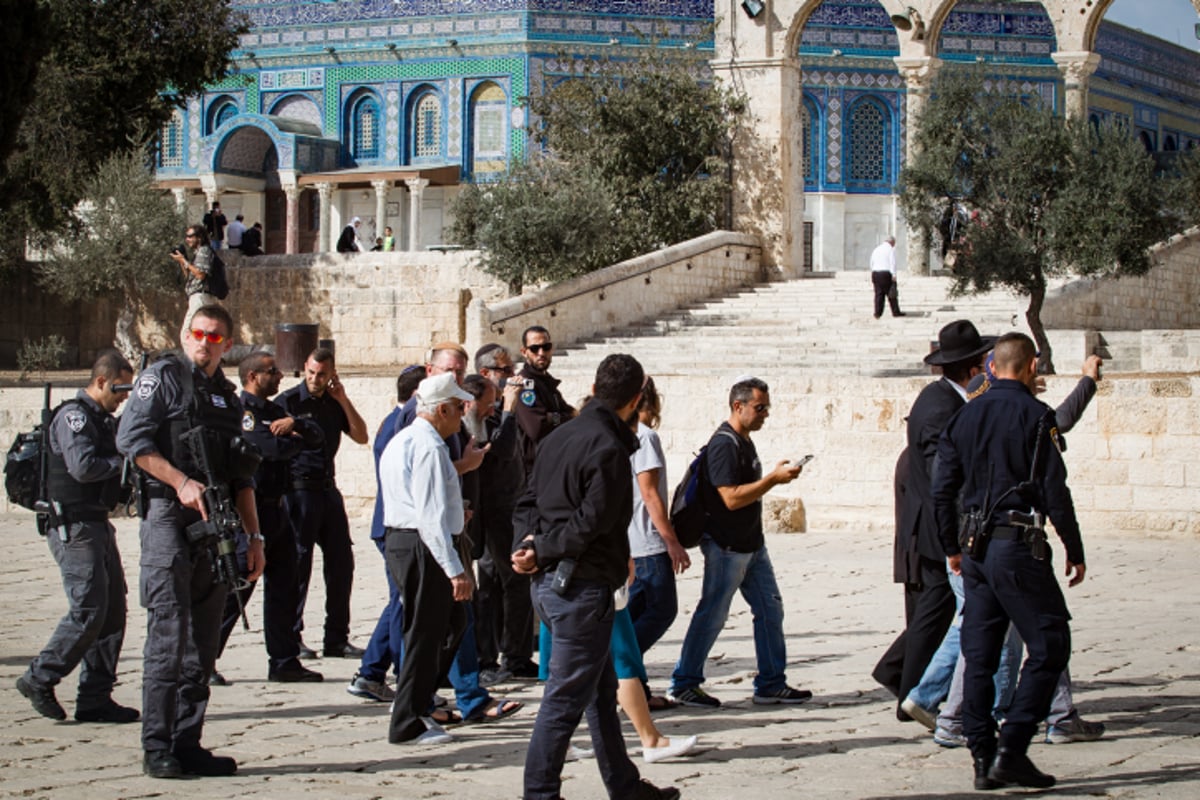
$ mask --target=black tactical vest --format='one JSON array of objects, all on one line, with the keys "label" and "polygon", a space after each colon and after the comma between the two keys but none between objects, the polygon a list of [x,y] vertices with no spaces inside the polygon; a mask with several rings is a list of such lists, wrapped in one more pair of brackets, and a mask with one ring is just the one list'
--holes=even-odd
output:
[{"label": "black tactical vest", "polygon": [[[50,449],[47,455],[47,492],[50,499],[61,503],[65,511],[96,510],[111,511],[117,504],[120,492],[120,473],[103,481],[81,483],[69,474],[64,456]],[[69,405],[75,405],[87,415],[88,420],[101,434],[94,444],[96,455],[100,457],[118,456],[115,439],[115,434],[110,415],[77,398],[73,398],[62,403],[54,410],[52,420]]]},{"label": "black tactical vest", "polygon": [[228,481],[234,478],[233,442],[241,438],[242,410],[234,386],[229,381],[197,380],[192,363],[171,353],[166,358],[173,362],[165,365],[164,370],[172,370],[177,377],[181,390],[181,405],[184,410],[183,416],[171,419],[159,428],[155,438],[156,449],[173,465],[189,477],[205,484],[206,480],[191,451],[184,443],[186,433],[197,427],[204,428],[206,437],[215,445],[210,450],[210,456],[215,462],[217,480]]}]

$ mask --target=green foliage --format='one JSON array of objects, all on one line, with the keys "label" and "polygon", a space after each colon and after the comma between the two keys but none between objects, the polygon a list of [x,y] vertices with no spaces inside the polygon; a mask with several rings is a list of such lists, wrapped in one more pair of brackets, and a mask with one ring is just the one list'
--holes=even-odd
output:
[{"label": "green foliage", "polygon": [[473,184],[465,186],[454,203],[455,222],[450,235],[467,246],[483,248],[482,268],[507,282],[516,293],[530,283],[562,280],[606,266],[619,260],[610,240],[619,216],[603,182],[589,169],[577,170],[545,156],[532,156],[527,163],[513,165],[503,181],[493,184]]},{"label": "green foliage", "polygon": [[180,244],[186,223],[171,197],[155,186],[142,152],[135,150],[116,154],[108,158],[85,184],[80,204],[67,233],[51,251],[48,258],[39,267],[39,279],[46,288],[68,301],[112,297],[132,302],[149,295],[180,292],[181,288],[178,268],[168,255],[172,247]]},{"label": "green foliage", "polygon": [[[130,149],[130,136],[139,131],[157,131],[171,116],[176,100],[161,93],[169,89],[184,98],[227,75],[228,55],[247,26],[241,14],[230,9],[229,0],[105,0],[38,0],[37,5],[49,18],[30,36],[29,47],[47,49],[37,68],[32,97],[24,111],[11,152],[0,150],[4,164],[0,179],[0,268],[22,264],[27,234],[40,244],[70,221],[71,211],[97,167],[111,154]],[[2,75],[5,102],[16,95],[15,76]]]},{"label": "green foliage", "polygon": [[1155,175],[1153,160],[1124,129],[1105,125],[1097,130],[1080,120],[1063,120],[1036,97],[1021,95],[1013,86],[987,86],[981,71],[948,69],[939,76],[930,99],[913,132],[916,154],[902,170],[900,204],[907,219],[932,241],[946,236],[946,221],[955,205],[978,213],[978,220],[966,225],[956,243],[954,293],[984,292],[999,286],[1031,297],[1026,319],[1042,352],[1042,370],[1053,371],[1050,347],[1039,316],[1049,278],[1071,275],[1137,275],[1150,268],[1147,247],[1166,237],[1179,222],[1164,209],[1172,188]]},{"label": "green foliage", "polygon": [[19,380],[24,381],[30,372],[36,372],[43,377],[46,371],[60,367],[66,355],[67,343],[63,335],[53,334],[47,337],[33,341],[24,338],[16,354],[17,363],[20,370]]},{"label": "green foliage", "polygon": [[[526,99],[532,120],[530,134],[553,158],[533,158],[528,167],[514,169],[496,184],[467,188],[454,202],[455,234],[461,243],[486,250],[486,268],[516,285],[543,280],[556,280],[589,271],[718,229],[730,188],[727,176],[730,143],[745,102],[707,79],[703,58],[691,50],[668,52],[649,45],[640,57],[630,61],[579,59],[573,62],[573,75],[540,95]],[[555,227],[569,223],[571,231]]]}]

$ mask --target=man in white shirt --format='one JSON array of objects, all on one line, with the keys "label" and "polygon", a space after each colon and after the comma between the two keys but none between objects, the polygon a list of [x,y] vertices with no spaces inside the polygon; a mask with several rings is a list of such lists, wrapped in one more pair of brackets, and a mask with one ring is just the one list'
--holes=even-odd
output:
[{"label": "man in white shirt", "polygon": [[879,319],[882,315],[885,296],[889,303],[893,317],[906,316],[898,307],[898,295],[895,291],[896,283],[895,238],[889,235],[872,253],[870,259],[871,280],[874,286],[874,318]]},{"label": "man in white shirt", "polygon": [[229,249],[234,249],[241,250],[243,239],[243,235],[246,231],[246,227],[244,223],[244,215],[239,213],[236,217],[234,222],[230,223],[226,230],[226,241]]},{"label": "man in white shirt", "polygon": [[453,540],[464,528],[464,512],[459,481],[445,439],[461,428],[464,402],[475,399],[459,387],[453,372],[425,378],[416,389],[417,418],[389,442],[379,462],[387,566],[398,586],[407,618],[404,630],[404,657],[397,681],[389,731],[390,743],[441,744],[452,739],[429,715],[431,698],[453,658],[466,625],[466,611],[461,603],[470,599],[475,583],[460,559]]}]

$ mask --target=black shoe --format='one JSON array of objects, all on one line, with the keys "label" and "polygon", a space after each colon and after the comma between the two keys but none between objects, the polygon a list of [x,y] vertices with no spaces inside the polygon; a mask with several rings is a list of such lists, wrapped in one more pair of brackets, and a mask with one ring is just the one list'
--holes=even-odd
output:
[{"label": "black shoe", "polygon": [[223,687],[232,685],[232,682],[226,678],[223,674],[218,671],[214,670],[208,681],[208,686],[219,686]]},{"label": "black shoe", "polygon": [[110,698],[105,704],[91,708],[84,709],[76,707],[75,719],[80,722],[117,723],[122,724],[132,723],[140,720],[140,712],[136,709],[120,705]]},{"label": "black shoe", "polygon": [[323,677],[322,673],[306,668],[297,661],[291,661],[281,667],[269,670],[268,680],[272,682],[294,683],[299,682],[323,682]]},{"label": "black shoe", "polygon": [[904,317],[908,315],[904,312],[898,312],[891,315],[894,317]]},{"label": "black shoe", "polygon": [[185,774],[209,777],[228,776],[235,775],[238,767],[234,758],[223,756],[217,756],[207,749],[199,747],[176,750],[174,756]]},{"label": "black shoe", "polygon": [[993,765],[988,774],[989,779],[1006,783],[1011,783],[1028,787],[1045,789],[1053,787],[1057,781],[1054,777],[1041,772],[1032,762],[1025,753],[1021,753],[1001,748]]},{"label": "black shoe", "polygon": [[169,750],[145,751],[143,762],[143,773],[150,777],[164,779],[177,779],[183,777],[184,771],[180,762]]},{"label": "black shoe", "polygon": [[635,800],[678,800],[681,796],[680,791],[673,787],[658,788],[645,779],[642,779],[634,796]]},{"label": "black shoe", "polygon": [[42,687],[30,681],[23,675],[16,680],[16,687],[20,693],[30,701],[33,707],[39,714],[54,720],[65,720],[67,716],[65,711],[56,698],[55,693],[52,687]]},{"label": "black shoe", "polygon": [[979,790],[990,790],[1000,788],[1004,785],[1001,781],[995,780],[988,776],[995,761],[995,755],[991,751],[982,754],[973,756],[974,768],[974,789]]},{"label": "black shoe", "polygon": [[539,668],[537,664],[527,659],[524,663],[520,663],[505,667],[509,672],[512,679],[527,681],[537,681],[539,677]]},{"label": "black shoe", "polygon": [[318,653],[305,645],[301,640],[299,646],[298,658],[308,660],[320,658],[319,657]]},{"label": "black shoe", "polygon": [[324,656],[333,658],[360,659],[365,653],[364,649],[358,647],[348,642],[333,646],[326,646],[324,650]]}]

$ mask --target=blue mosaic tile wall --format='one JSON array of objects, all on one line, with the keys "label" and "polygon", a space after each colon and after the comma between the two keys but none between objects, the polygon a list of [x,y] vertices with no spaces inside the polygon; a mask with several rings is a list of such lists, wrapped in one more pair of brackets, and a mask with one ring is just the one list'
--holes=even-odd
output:
[{"label": "blue mosaic tile wall", "polygon": [[469,14],[516,12],[540,13],[545,12],[621,15],[666,18],[713,18],[713,0],[358,0],[354,2],[339,2],[327,0],[232,0],[231,5],[245,12],[256,27],[288,27],[300,25],[321,25],[340,22],[400,19],[414,17],[436,17]]}]

